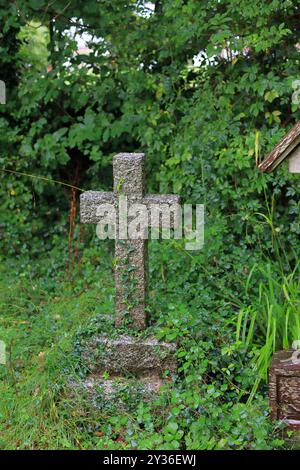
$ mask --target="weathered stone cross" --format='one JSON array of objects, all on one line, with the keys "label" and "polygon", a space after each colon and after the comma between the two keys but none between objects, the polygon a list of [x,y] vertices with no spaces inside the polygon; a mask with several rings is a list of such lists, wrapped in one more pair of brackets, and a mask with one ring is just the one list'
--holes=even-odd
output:
[{"label": "weathered stone cross", "polygon": [[[116,259],[115,267],[116,303],[116,326],[127,325],[140,329],[145,329],[147,322],[146,308],[147,276],[148,269],[147,262],[147,239],[123,239],[116,229],[115,255]],[[149,209],[154,204],[163,208],[170,208],[180,204],[180,197],[176,195],[145,195],[145,155],[140,153],[122,153],[115,156],[113,160],[114,192],[87,191],[80,196],[80,217],[82,223],[99,223],[101,218],[97,213],[97,208],[103,204],[114,204],[117,209],[118,197],[122,195],[127,197],[129,216],[131,204],[142,204]],[[152,226],[150,220],[148,226]]]}]

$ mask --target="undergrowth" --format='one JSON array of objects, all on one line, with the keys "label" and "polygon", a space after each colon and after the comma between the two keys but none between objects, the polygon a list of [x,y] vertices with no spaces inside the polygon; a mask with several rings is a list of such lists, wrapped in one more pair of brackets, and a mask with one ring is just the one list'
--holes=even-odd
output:
[{"label": "undergrowth", "polygon": [[[1,365],[0,446],[4,449],[189,449],[266,449],[282,447],[281,430],[269,422],[265,386],[261,385],[255,395],[255,400],[247,404],[256,375],[255,351],[236,341],[234,328],[228,328],[228,318],[237,318],[238,306],[228,288],[228,299],[224,299],[222,280],[205,275],[192,279],[193,263],[200,262],[195,258],[187,261],[190,270],[189,293],[184,303],[182,292],[188,280],[183,277],[172,284],[172,270],[177,270],[176,263],[169,269],[162,259],[183,259],[170,243],[152,243],[150,264],[152,274],[149,294],[157,338],[177,342],[178,373],[168,378],[160,394],[151,402],[139,401],[125,386],[120,395],[126,405],[125,409],[118,407],[118,401],[105,403],[100,390],[94,402],[81,389],[69,391],[68,384],[73,381],[79,381],[88,374],[81,361],[76,344],[83,333],[92,337],[99,330],[96,316],[113,313],[114,287],[111,256],[108,249],[98,246],[85,250],[78,266],[70,272],[56,271],[55,263],[49,266],[48,257],[31,267],[28,260],[6,261],[1,270],[0,294],[1,298],[0,337],[7,345],[7,365]],[[64,261],[59,257],[58,266]],[[214,288],[217,282],[219,291]]]}]

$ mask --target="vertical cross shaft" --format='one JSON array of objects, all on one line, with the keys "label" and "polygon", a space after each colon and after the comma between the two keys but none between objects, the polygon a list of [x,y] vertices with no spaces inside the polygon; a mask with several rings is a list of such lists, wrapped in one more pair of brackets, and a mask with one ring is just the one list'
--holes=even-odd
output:
[{"label": "vertical cross shaft", "polygon": [[[143,239],[122,239],[123,233],[120,226],[117,231],[119,235],[115,244],[115,254],[116,258],[115,269],[116,301],[116,327],[124,323],[139,329],[144,329],[146,326],[146,298],[147,274],[148,270],[147,261],[147,240]],[[113,162],[114,186],[115,201],[121,196],[126,196],[128,207],[132,204],[142,203],[145,192],[145,163],[144,154],[124,154],[115,155]],[[122,219],[123,214],[119,213],[119,219]]]}]

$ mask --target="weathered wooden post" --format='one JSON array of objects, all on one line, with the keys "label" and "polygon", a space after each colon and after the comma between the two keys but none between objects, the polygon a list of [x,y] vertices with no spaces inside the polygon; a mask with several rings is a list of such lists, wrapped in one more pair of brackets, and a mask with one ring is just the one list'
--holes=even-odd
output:
[{"label": "weathered wooden post", "polygon": [[271,172],[288,157],[289,163],[289,171],[292,173],[300,173],[300,120],[294,126],[281,140],[271,152],[270,152],[259,166],[259,169],[264,172]]},{"label": "weathered wooden post", "polygon": [[[274,354],[270,367],[269,378],[269,393],[271,412],[272,419],[283,419],[290,429],[300,430],[300,354],[296,351],[280,351]],[[264,172],[271,172],[287,158],[289,162],[289,171],[292,173],[300,173],[300,120],[295,125],[267,156],[259,166],[259,169]]]}]

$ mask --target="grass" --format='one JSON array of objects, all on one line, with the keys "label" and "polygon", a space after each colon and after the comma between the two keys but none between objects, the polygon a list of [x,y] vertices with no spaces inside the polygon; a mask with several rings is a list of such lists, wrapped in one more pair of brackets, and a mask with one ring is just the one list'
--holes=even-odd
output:
[{"label": "grass", "polygon": [[[48,260],[39,261],[38,272],[21,263],[1,267],[0,286],[0,339],[6,343],[7,361],[6,365],[0,365],[0,449],[89,449],[106,448],[113,449],[124,448],[125,441],[122,435],[126,424],[130,436],[141,436],[140,421],[149,419],[149,409],[145,404],[137,402],[136,394],[125,387],[121,390],[119,400],[109,403],[101,400],[101,390],[97,391],[97,403],[96,408],[91,402],[91,398],[85,390],[67,387],[70,381],[81,381],[86,372],[80,363],[78,348],[79,338],[91,336],[98,328],[96,320],[97,315],[113,313],[114,279],[111,269],[112,259],[107,251],[86,250],[81,266],[68,274],[59,266],[49,271],[47,267]],[[153,424],[148,428],[152,436],[152,446],[159,438],[153,432]],[[126,400],[127,409],[120,409],[120,400]],[[96,267],[99,260],[94,258],[101,255],[100,266]],[[167,392],[163,397],[167,399]]]},{"label": "grass", "polygon": [[260,381],[263,379],[267,382],[269,364],[275,351],[282,349],[286,350],[292,348],[293,343],[300,340],[300,302],[299,298],[300,286],[300,264],[298,261],[294,268],[289,274],[285,274],[278,266],[269,264],[263,265],[255,264],[250,273],[246,285],[246,296],[252,284],[256,283],[259,278],[258,285],[255,286],[258,293],[257,301],[251,305],[241,309],[237,318],[236,337],[237,341],[241,341],[247,349],[254,346],[257,350],[256,366],[258,374],[250,395],[248,401],[252,401]]},{"label": "grass", "polygon": [[22,272],[6,274],[3,266],[1,270],[0,293],[0,338],[6,343],[7,357],[7,364],[0,366],[0,448],[49,448],[72,448],[76,439],[76,410],[73,403],[64,396],[64,405],[60,410],[60,415],[57,406],[57,393],[65,382],[64,370],[72,370],[76,361],[72,355],[72,339],[79,327],[84,324],[93,316],[104,311],[113,311],[113,291],[112,278],[104,274],[94,282],[92,287],[81,288],[75,287],[71,277],[62,276],[51,283],[47,284],[44,278],[23,276]]}]

